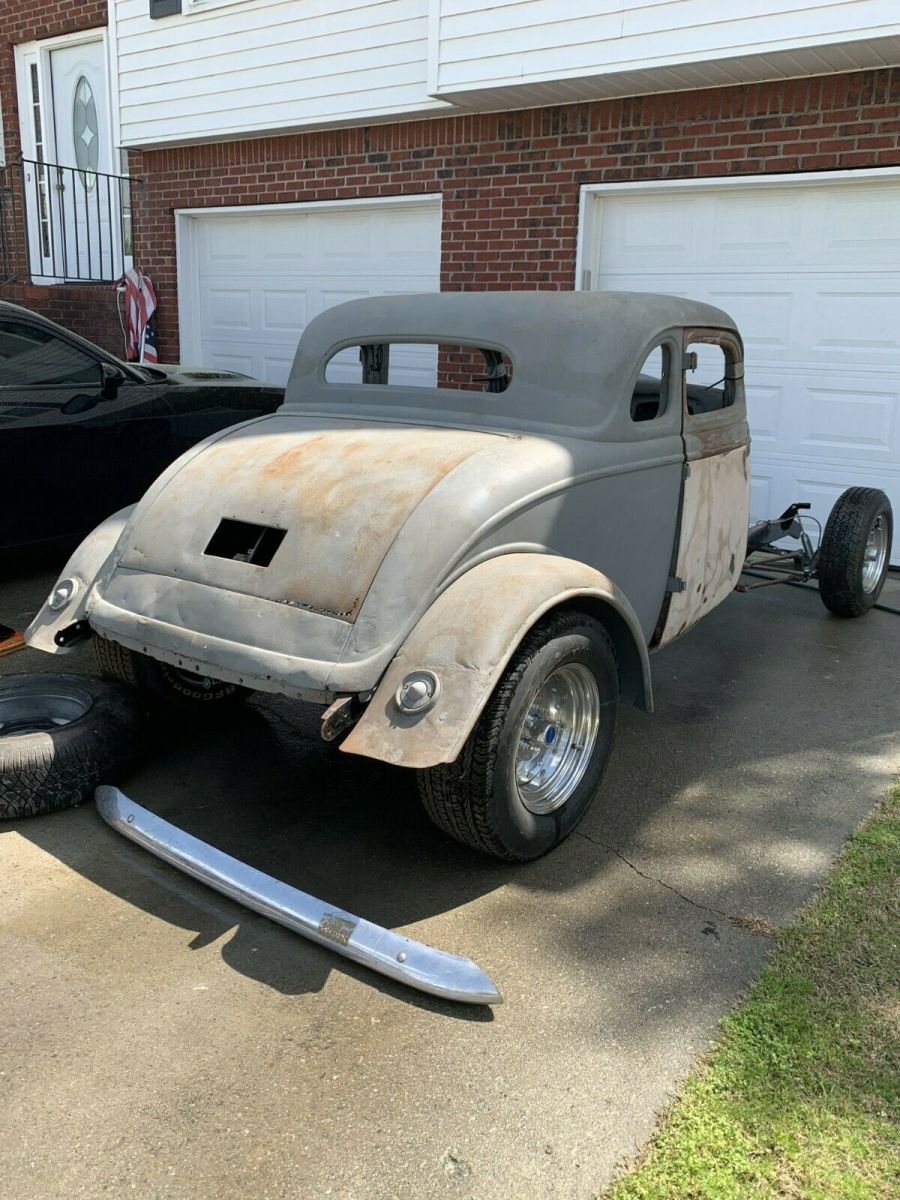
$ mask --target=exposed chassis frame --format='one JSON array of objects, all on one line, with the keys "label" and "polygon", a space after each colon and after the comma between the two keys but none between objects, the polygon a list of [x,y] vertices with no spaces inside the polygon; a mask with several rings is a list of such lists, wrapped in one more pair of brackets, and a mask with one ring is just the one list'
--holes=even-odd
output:
[{"label": "exposed chassis frame", "polygon": [[[816,577],[819,551],[813,547],[811,540],[801,521],[800,512],[811,507],[810,502],[795,502],[789,506],[781,516],[773,520],[759,522],[749,528],[744,570],[761,570],[775,576],[753,583],[738,582],[734,590],[741,593],[781,583],[794,582],[807,582]],[[800,543],[797,549],[779,548],[773,543],[789,537],[797,539]],[[755,554],[767,556],[754,558]]]}]

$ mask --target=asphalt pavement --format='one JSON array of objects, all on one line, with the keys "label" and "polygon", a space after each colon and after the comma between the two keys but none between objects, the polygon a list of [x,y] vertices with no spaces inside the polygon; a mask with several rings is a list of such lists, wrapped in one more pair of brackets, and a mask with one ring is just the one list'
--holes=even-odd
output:
[{"label": "asphalt pavement", "polygon": [[[138,767],[117,782],[136,801],[252,865],[361,915],[477,961],[498,984],[506,1002],[492,1011],[433,1000],[343,960],[194,883],[105,827],[91,806],[0,826],[0,1181],[8,1200],[137,1196],[145,1200],[336,1198],[343,1200],[591,1198],[644,1143],[683,1077],[716,1034],[717,1023],[753,980],[771,944],[768,935],[810,898],[848,834],[861,822],[900,768],[900,618],[880,611],[853,622],[829,617],[815,594],[784,586],[733,598],[654,661],[657,713],[622,710],[616,749],[603,791],[577,833],[547,858],[525,866],[502,866],[449,841],[428,824],[408,773],[344,755],[318,741],[316,713],[297,703],[255,695],[237,716],[201,726],[176,722],[154,730]],[[38,571],[0,584],[0,622],[24,624],[50,588],[54,575]],[[81,648],[62,659],[28,650],[0,660],[0,671],[93,670],[90,650]],[[885,596],[900,607],[900,587]]]}]

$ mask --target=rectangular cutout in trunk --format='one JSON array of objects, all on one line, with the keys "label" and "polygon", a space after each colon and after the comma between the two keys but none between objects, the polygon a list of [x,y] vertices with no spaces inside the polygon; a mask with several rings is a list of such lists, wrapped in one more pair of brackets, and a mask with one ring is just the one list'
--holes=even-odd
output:
[{"label": "rectangular cutout in trunk", "polygon": [[204,552],[208,555],[264,567],[269,565],[285,536],[286,530],[249,523],[223,517]]}]

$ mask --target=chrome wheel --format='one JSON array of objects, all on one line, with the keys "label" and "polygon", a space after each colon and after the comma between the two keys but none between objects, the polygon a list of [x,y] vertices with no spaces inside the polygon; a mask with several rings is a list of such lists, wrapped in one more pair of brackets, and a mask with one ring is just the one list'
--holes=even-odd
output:
[{"label": "chrome wheel", "polygon": [[587,770],[598,736],[600,709],[600,695],[595,675],[586,667],[576,662],[558,667],[546,678],[532,702],[522,723],[515,755],[514,772],[515,785],[521,802],[532,814],[547,814],[561,807],[574,792]]},{"label": "chrome wheel", "polygon": [[51,731],[69,724],[82,716],[92,707],[92,697],[88,692],[73,687],[68,693],[55,692],[49,684],[45,689],[36,689],[23,694],[17,693],[0,696],[0,736],[19,735]]},{"label": "chrome wheel", "polygon": [[888,527],[884,515],[879,514],[873,523],[869,532],[864,553],[862,569],[862,586],[865,593],[870,594],[875,591],[881,578],[888,551]]}]

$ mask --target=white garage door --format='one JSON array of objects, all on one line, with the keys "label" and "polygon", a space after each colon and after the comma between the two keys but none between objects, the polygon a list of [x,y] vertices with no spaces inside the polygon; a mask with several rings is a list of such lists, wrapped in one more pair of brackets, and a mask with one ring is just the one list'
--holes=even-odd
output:
[{"label": "white garage door", "polygon": [[180,271],[179,298],[182,361],[240,371],[267,382],[283,384],[288,376],[301,331],[313,317],[330,306],[352,299],[374,295],[440,290],[440,202],[431,199],[407,203],[383,203],[365,207],[308,207],[276,212],[251,209],[220,214],[180,214],[178,226]]},{"label": "white garage door", "polygon": [[[793,500],[811,500],[814,514],[823,524],[837,495],[853,484],[883,488],[900,513],[900,179],[811,182],[810,178],[768,185],[598,192],[588,202],[585,266],[592,270],[592,286],[599,289],[658,291],[708,301],[733,315],[745,340],[748,407],[753,439],[752,518],[776,515]],[[900,562],[900,537],[895,536],[892,559]]]}]

